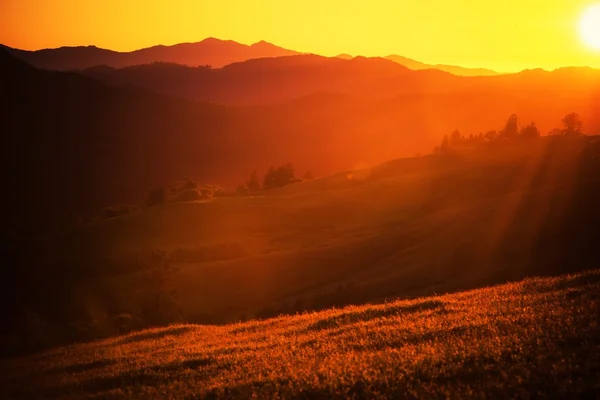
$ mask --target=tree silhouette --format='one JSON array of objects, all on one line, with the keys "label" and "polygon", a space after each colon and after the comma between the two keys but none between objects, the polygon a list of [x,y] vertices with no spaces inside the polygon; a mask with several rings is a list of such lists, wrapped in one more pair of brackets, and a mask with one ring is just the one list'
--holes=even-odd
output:
[{"label": "tree silhouette", "polygon": [[506,138],[509,139],[515,138],[518,134],[519,131],[518,126],[518,118],[516,114],[512,114],[507,121],[501,135]]},{"label": "tree silhouette", "polygon": [[491,131],[486,132],[484,136],[483,136],[485,140],[490,141],[494,141],[498,136],[498,135],[497,131],[493,130],[489,130]]},{"label": "tree silhouette", "polygon": [[246,182],[246,186],[247,190],[252,191],[257,191],[261,189],[258,177],[257,171],[253,171],[250,176],[249,180]]},{"label": "tree silhouette", "polygon": [[583,125],[582,119],[578,114],[573,112],[573,113],[568,114],[561,120],[564,126],[563,133],[564,135],[575,136],[582,135],[583,133],[582,129]]},{"label": "tree silhouette", "polygon": [[530,124],[526,126],[521,130],[520,135],[523,138],[536,138],[540,137],[540,133],[539,130],[536,125],[535,122],[531,122]]},{"label": "tree silhouette", "polygon": [[440,152],[443,153],[447,153],[450,149],[450,142],[448,136],[449,135],[444,135],[440,147]]},{"label": "tree silhouette", "polygon": [[265,189],[269,189],[284,186],[298,181],[295,175],[294,169],[291,163],[288,163],[281,166],[276,169],[272,166],[269,169],[267,173],[264,178],[263,186]]},{"label": "tree silhouette", "polygon": [[263,187],[266,189],[272,188],[277,186],[276,183],[276,171],[274,167],[270,166],[267,172],[264,177],[263,182]]},{"label": "tree silhouette", "polygon": [[461,134],[458,130],[455,130],[451,133],[450,138],[450,146],[452,146],[452,147],[460,145],[463,139],[462,135]]}]

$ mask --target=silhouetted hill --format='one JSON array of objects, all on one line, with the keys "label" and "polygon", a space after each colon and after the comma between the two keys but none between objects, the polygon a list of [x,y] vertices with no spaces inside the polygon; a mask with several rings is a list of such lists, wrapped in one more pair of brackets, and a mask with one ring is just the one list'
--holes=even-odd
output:
[{"label": "silhouetted hill", "polygon": [[239,63],[234,63],[219,69],[211,69],[202,67],[192,68],[174,64],[158,63],[115,69],[105,67],[88,69],[81,73],[114,85],[132,85],[148,88],[154,91],[170,94],[195,100],[232,104],[244,104],[271,103],[289,100],[317,92],[364,92],[364,88],[381,79],[393,77],[411,72],[406,68],[384,59],[367,59],[359,56],[351,60],[345,60],[312,55],[301,55],[286,57],[254,59]]},{"label": "silhouetted hill", "polygon": [[[291,101],[305,96],[311,100],[300,100],[304,105],[307,119],[316,112],[333,133],[341,123],[347,127],[349,138],[357,125],[363,127],[360,135],[371,135],[374,125],[388,138],[402,129],[411,142],[427,142],[423,135],[436,135],[453,127],[472,133],[501,127],[508,115],[516,113],[524,123],[535,121],[544,134],[558,125],[562,116],[575,110],[583,116],[587,133],[597,133],[600,128],[600,121],[595,109],[600,100],[600,71],[587,68],[566,68],[553,71],[531,70],[513,74],[479,77],[460,77],[440,70],[430,69],[414,71],[386,59],[357,57],[349,60],[308,55],[265,59],[258,59],[232,64],[220,69],[191,68],[169,64],[157,64],[131,67],[123,69],[97,68],[83,72],[113,85],[134,85],[148,88],[155,91],[196,100],[242,105],[263,104]],[[338,102],[343,96],[346,109],[337,114]],[[333,98],[326,94],[335,94],[332,104],[325,100]],[[416,151],[415,147],[409,145],[410,151]]]},{"label": "silhouetted hill", "polygon": [[596,92],[600,81],[600,71],[583,68],[562,69],[550,72],[541,70],[525,71],[519,73],[493,76],[463,77],[435,69],[413,71],[392,61],[380,58],[355,57],[349,60],[311,55],[299,55],[287,57],[255,59],[229,65],[219,69],[185,67],[172,64],[159,63],[116,69],[95,67],[81,72],[85,74],[114,85],[133,85],[147,88],[155,91],[201,101],[207,101],[228,104],[262,104],[286,101],[318,92],[343,93],[367,99],[386,99],[406,95],[421,96],[454,95],[458,98],[479,93],[495,97],[508,97],[507,101],[528,97],[532,103],[539,101],[539,94],[554,96],[556,101],[563,102],[563,97],[574,93],[584,97]]},{"label": "silhouetted hill", "polygon": [[255,58],[289,56],[299,53],[285,49],[263,41],[248,46],[229,40],[221,40],[213,38],[208,38],[202,41],[194,43],[183,43],[170,46],[159,45],[130,52],[119,52],[98,48],[94,46],[65,47],[30,51],[8,48],[11,53],[35,67],[53,70],[72,70],[83,69],[99,65],[105,65],[115,67],[123,67],[158,62],[168,62],[192,66],[207,65],[217,68],[232,63]]},{"label": "silhouetted hill", "polygon": [[[222,149],[227,138],[200,134],[202,129],[211,130],[229,112],[224,107],[193,103],[161,96],[141,89],[108,87],[98,81],[72,73],[53,72],[38,70],[12,57],[7,51],[0,49],[0,97],[2,106],[0,110],[4,143],[2,147],[2,175],[9,220],[2,228],[28,230],[43,229],[45,224],[67,219],[71,213],[94,210],[117,201],[126,201],[137,197],[162,180],[173,175],[173,170],[193,170],[192,163],[197,169],[208,168],[212,158],[211,151],[221,151],[215,141],[220,140]],[[203,145],[198,147],[192,145],[202,137]]]},{"label": "silhouetted hill", "polygon": [[397,55],[390,55],[385,57],[386,58],[413,70],[436,69],[451,73],[455,75],[464,76],[489,76],[498,75],[497,71],[481,68],[468,68],[457,66],[441,64],[427,64],[405,57]]}]

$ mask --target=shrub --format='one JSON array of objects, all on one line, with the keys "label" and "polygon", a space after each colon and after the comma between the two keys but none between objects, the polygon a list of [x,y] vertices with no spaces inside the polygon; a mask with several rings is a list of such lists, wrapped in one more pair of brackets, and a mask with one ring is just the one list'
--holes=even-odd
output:
[{"label": "shrub", "polygon": [[177,193],[173,201],[178,202],[186,202],[195,201],[199,200],[203,198],[203,196],[199,190],[195,189],[187,189]]},{"label": "shrub", "polygon": [[203,199],[208,199],[221,196],[225,194],[225,190],[221,187],[219,185],[213,184],[207,184],[205,185],[204,185],[200,188],[200,192]]},{"label": "shrub", "polygon": [[277,168],[271,167],[270,168],[264,178],[263,188],[268,189],[275,188],[288,185],[292,183],[299,182],[295,175],[294,169],[291,163],[287,163]]}]

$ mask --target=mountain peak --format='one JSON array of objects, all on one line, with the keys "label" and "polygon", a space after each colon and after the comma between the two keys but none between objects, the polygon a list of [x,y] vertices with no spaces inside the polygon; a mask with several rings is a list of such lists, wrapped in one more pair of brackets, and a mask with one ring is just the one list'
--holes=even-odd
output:
[{"label": "mountain peak", "polygon": [[278,47],[273,44],[263,40],[260,41],[252,44],[249,46],[253,48],[262,47]]}]

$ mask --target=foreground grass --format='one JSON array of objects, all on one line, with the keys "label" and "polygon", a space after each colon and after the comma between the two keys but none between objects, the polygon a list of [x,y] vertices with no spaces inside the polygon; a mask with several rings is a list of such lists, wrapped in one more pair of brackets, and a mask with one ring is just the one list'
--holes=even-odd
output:
[{"label": "foreground grass", "polygon": [[600,270],[555,278],[539,278],[461,293],[372,306],[350,307],[288,317],[223,326],[179,325],[143,331],[109,340],[67,347],[21,359],[4,360],[0,365],[0,399],[54,398],[66,399],[87,398],[251,398],[467,398],[542,397],[595,398],[600,391]]}]

